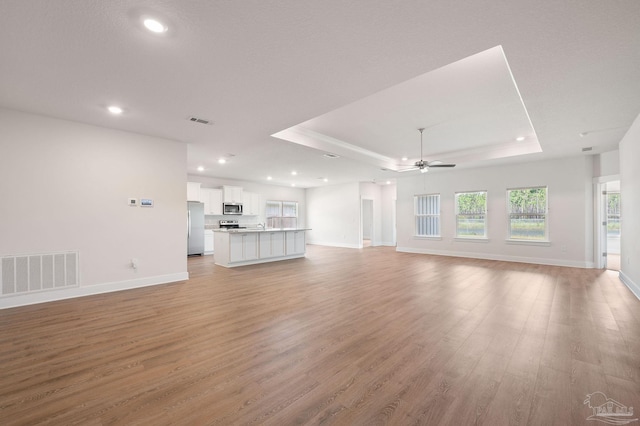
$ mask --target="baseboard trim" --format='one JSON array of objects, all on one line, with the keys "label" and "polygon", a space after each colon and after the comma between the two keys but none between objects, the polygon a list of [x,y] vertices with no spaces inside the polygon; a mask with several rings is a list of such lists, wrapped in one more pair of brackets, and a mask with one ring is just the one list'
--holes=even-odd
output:
[{"label": "baseboard trim", "polygon": [[0,298],[0,309],[4,309],[61,300],[126,290],[187,280],[189,276],[188,272],[177,273],[143,278],[132,280],[121,281],[94,285],[40,292],[23,295],[9,296]]},{"label": "baseboard trim", "polygon": [[308,241],[307,244],[315,245],[332,247],[347,248],[353,248],[357,249],[362,247],[356,244],[336,243],[328,242],[324,242]]},{"label": "baseboard trim", "polygon": [[623,271],[619,271],[619,278],[632,293],[640,300],[640,285],[636,284],[631,278],[626,275]]},{"label": "baseboard trim", "polygon": [[459,252],[432,250],[419,249],[411,247],[397,247],[395,251],[400,252],[456,257],[490,260],[513,262],[568,267],[583,268],[587,269],[594,268],[593,262],[571,261],[555,259],[537,258],[513,256],[498,255],[482,253],[468,252]]}]

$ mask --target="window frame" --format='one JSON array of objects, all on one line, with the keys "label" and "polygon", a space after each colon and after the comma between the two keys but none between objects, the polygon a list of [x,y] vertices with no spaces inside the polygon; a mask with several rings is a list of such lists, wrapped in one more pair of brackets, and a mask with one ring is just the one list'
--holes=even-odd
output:
[{"label": "window frame", "polygon": [[[454,201],[455,225],[454,229],[455,236],[455,240],[464,241],[488,241],[488,190],[471,190],[469,191],[460,191],[454,193]],[[459,235],[458,230],[458,219],[460,215],[459,210],[459,196],[465,194],[477,194],[480,193],[484,193],[485,195],[484,212],[482,213],[484,216],[484,234],[479,236],[463,235]],[[478,214],[468,215],[469,216],[477,215]]]},{"label": "window frame", "polygon": [[[441,232],[442,226],[441,203],[442,198],[440,193],[429,193],[427,194],[422,194],[414,195],[414,237],[424,239],[433,239],[438,240],[442,239]],[[437,197],[437,213],[426,213],[422,214],[418,213],[419,199],[423,197]],[[437,219],[437,234],[419,234],[419,227],[418,223],[421,218],[433,218]],[[424,228],[429,228],[428,220]]]},{"label": "window frame", "polygon": [[[297,228],[298,224],[299,205],[298,201],[274,200],[266,200],[265,214],[266,222],[266,229],[290,229]],[[270,215],[271,206],[278,210],[277,211],[276,215]]]},{"label": "window frame", "polygon": [[[549,234],[549,191],[548,186],[529,186],[527,187],[521,187],[507,188],[505,202],[506,206],[507,222],[507,242],[511,243],[520,244],[543,245],[547,245],[550,243]],[[537,216],[544,216],[544,234],[543,238],[530,239],[513,237],[512,232],[512,217],[515,215],[522,215],[526,213],[513,213],[511,209],[511,191],[533,190],[532,189],[545,189],[545,204],[544,213],[530,214]]]}]

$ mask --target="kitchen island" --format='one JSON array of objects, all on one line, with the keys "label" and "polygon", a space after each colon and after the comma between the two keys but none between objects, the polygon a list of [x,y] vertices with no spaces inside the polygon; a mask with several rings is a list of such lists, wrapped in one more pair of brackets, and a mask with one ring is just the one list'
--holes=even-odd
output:
[{"label": "kitchen island", "polygon": [[233,267],[298,258],[304,257],[306,252],[306,232],[309,228],[288,228],[266,229],[256,228],[244,229],[239,228],[235,229],[214,229],[214,245],[215,249],[214,260],[215,264],[225,267]]}]

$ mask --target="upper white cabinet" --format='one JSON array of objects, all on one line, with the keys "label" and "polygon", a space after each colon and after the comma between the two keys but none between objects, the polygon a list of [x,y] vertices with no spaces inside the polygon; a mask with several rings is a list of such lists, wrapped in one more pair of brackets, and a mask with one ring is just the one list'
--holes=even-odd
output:
[{"label": "upper white cabinet", "polygon": [[223,186],[223,201],[226,203],[243,203],[243,191],[242,187],[232,186]]},{"label": "upper white cabinet", "polygon": [[252,215],[256,216],[260,215],[260,208],[261,198],[260,194],[245,191],[243,194],[243,215]]},{"label": "upper white cabinet", "polygon": [[204,204],[204,209],[205,215],[222,215],[222,190],[213,188],[200,188],[201,200]]},{"label": "upper white cabinet", "polygon": [[201,183],[197,182],[187,182],[187,201],[201,201]]}]

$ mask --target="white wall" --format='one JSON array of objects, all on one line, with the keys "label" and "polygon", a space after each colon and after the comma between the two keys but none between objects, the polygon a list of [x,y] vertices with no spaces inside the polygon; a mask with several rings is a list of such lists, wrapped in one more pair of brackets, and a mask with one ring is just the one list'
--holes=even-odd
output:
[{"label": "white wall", "polygon": [[[398,251],[425,253],[581,267],[593,267],[593,198],[592,184],[593,162],[590,156],[561,159],[475,169],[462,169],[447,171],[435,171],[399,179],[397,185]],[[510,188],[527,187],[532,186],[548,186],[550,246],[512,244],[507,242],[507,225],[506,190]],[[455,230],[454,192],[484,190],[488,191],[488,242],[466,242],[454,240]],[[413,201],[414,194],[441,193],[441,229],[442,239],[438,241],[414,238]]]},{"label": "white wall", "polygon": [[363,240],[371,240],[373,236],[373,200],[362,198],[362,234]]},{"label": "white wall", "polygon": [[307,226],[313,230],[307,232],[307,243],[312,244],[325,245],[341,247],[357,248],[363,246],[360,237],[360,188],[358,183],[352,183],[341,185],[333,185],[306,189]]},{"label": "white wall", "polygon": [[619,150],[614,150],[599,154],[594,156],[594,177],[614,176],[620,174],[620,155]]},{"label": "white wall", "polygon": [[619,144],[620,160],[621,206],[621,266],[620,277],[631,290],[640,298],[640,168],[637,163],[640,158],[640,116],[638,116],[627,133]]},{"label": "white wall", "polygon": [[[8,110],[0,110],[0,255],[39,254],[60,251],[79,251],[80,288],[45,291],[25,296],[11,296],[0,298],[0,307],[14,306],[120,289],[187,279],[185,220],[186,200],[186,145],[172,141]],[[155,206],[151,208],[129,207],[126,202],[129,197],[154,199]],[[136,271],[129,265],[133,257],[139,258],[139,267]]]},{"label": "white wall", "polygon": [[382,186],[381,191],[382,225],[381,244],[387,246],[396,246],[396,195],[397,189],[396,184],[392,183],[393,184]]},{"label": "white wall", "polygon": [[[220,188],[225,185],[236,186],[242,187],[244,191],[260,194],[261,200],[260,216],[241,216],[233,217],[234,220],[238,220],[240,224],[253,224],[266,222],[265,213],[265,204],[267,200],[282,201],[294,201],[298,203],[298,227],[305,227],[306,223],[306,193],[305,189],[264,184],[252,182],[209,177],[194,175],[188,175],[188,182],[200,182],[202,188]],[[221,219],[229,219],[229,216],[207,216],[206,220],[208,224],[216,223]]]}]

